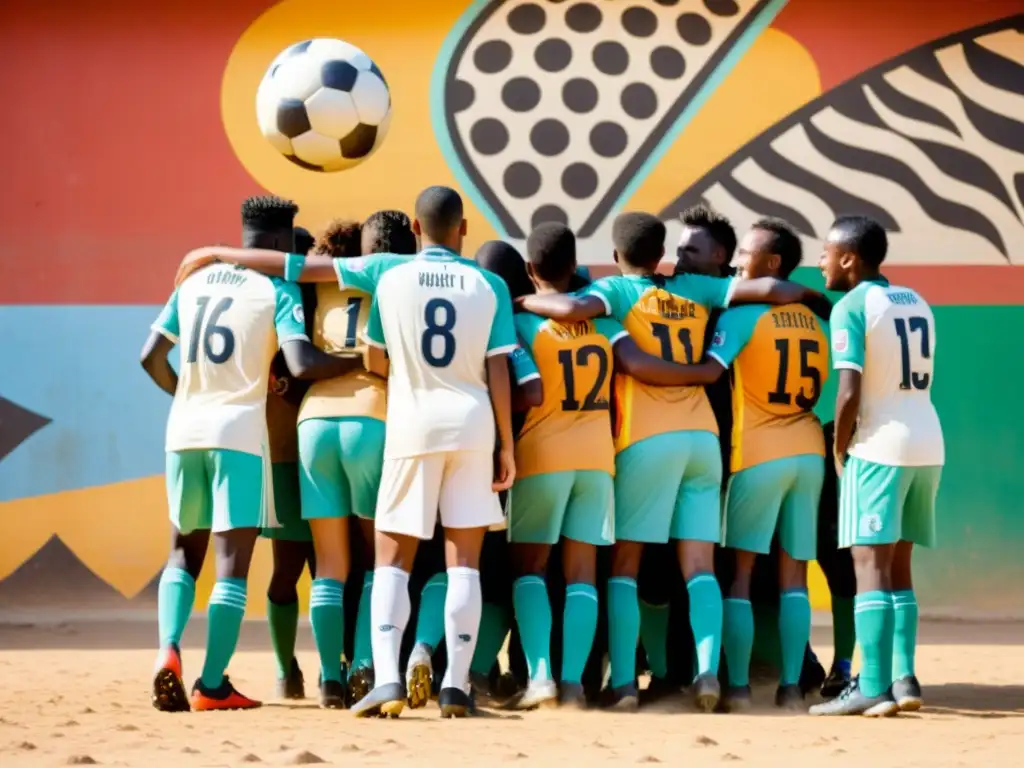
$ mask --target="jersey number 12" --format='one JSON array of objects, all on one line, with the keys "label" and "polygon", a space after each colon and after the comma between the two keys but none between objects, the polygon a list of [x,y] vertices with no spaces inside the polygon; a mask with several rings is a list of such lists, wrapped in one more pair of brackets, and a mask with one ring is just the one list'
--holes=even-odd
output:
[{"label": "jersey number 12", "polygon": [[[207,319],[207,308],[211,298],[207,296],[199,296],[197,300],[197,308],[186,358],[187,363],[197,363],[201,339],[205,358],[211,363],[221,364],[230,359],[235,347],[235,337],[229,327],[216,324],[220,317],[233,304],[233,297],[223,297],[211,310]],[[219,352],[215,351],[211,342],[213,337],[219,337],[221,341]]]}]

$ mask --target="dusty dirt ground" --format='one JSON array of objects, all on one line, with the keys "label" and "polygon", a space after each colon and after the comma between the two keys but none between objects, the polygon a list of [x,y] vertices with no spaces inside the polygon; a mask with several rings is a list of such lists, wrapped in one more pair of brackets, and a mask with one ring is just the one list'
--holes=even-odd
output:
[{"label": "dusty dirt ground", "polygon": [[[547,710],[520,714],[493,712],[472,720],[440,721],[434,708],[405,713],[399,721],[356,721],[347,711],[320,711],[311,699],[298,704],[269,702],[261,711],[167,715],[150,708],[148,690],[156,631],[150,622],[130,622],[0,625],[0,763],[3,767],[84,764],[159,767],[316,764],[389,765],[400,762],[428,766],[517,764],[535,766],[658,764],[695,766],[743,763],[750,765],[801,766],[826,762],[830,766],[946,766],[1019,765],[1024,747],[1024,624],[926,624],[921,627],[918,673],[925,685],[926,708],[920,713],[882,721],[858,719],[828,720],[772,712],[770,687],[754,691],[759,709],[749,716],[703,715],[687,712],[683,701],[633,715]],[[265,624],[248,622],[230,672],[238,687],[249,695],[271,697],[274,671]],[[184,638],[186,673],[190,680],[199,672],[205,626],[197,619]],[[318,670],[307,627],[301,627],[299,659],[312,694]],[[815,629],[815,646],[822,658],[831,658],[828,629]]]}]

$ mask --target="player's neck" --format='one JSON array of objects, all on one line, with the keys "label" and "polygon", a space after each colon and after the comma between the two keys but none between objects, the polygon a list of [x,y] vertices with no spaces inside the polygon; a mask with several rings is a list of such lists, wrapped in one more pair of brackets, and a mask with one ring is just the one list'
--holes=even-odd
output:
[{"label": "player's neck", "polygon": [[554,284],[550,283],[539,282],[535,283],[536,295],[542,295],[563,294],[568,292],[571,277],[567,279]]},{"label": "player's neck", "polygon": [[426,250],[430,248],[441,248],[452,252],[457,255],[461,255],[461,243],[454,244],[435,241],[423,235],[421,238],[421,250]]},{"label": "player's neck", "polygon": [[624,276],[649,277],[656,274],[656,268],[634,266],[623,262],[619,262],[620,273]]},{"label": "player's neck", "polygon": [[287,251],[292,250],[284,242],[285,238],[263,232],[256,232],[243,230],[241,240],[241,244],[243,248]]},{"label": "player's neck", "polygon": [[879,270],[872,270],[870,271],[859,271],[854,273],[851,277],[850,285],[852,289],[865,282],[878,282],[884,280],[883,276]]}]

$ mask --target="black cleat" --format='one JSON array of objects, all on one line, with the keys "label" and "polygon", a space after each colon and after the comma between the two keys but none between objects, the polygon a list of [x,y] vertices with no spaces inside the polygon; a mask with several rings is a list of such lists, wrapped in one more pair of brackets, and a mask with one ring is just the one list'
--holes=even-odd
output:
[{"label": "black cleat", "polygon": [[347,703],[349,708],[353,707],[367,695],[374,688],[374,677],[373,668],[369,666],[365,666],[355,669],[348,678],[347,687]]},{"label": "black cleat", "polygon": [[182,664],[180,650],[177,645],[171,645],[161,649],[158,659],[157,668],[154,674],[152,693],[152,704],[157,710],[165,712],[185,712],[190,711],[189,697],[181,678],[182,672]]},{"label": "black cleat", "polygon": [[820,692],[823,698],[827,700],[835,698],[841,694],[844,689],[848,686],[851,680],[849,673],[842,668],[833,665],[831,670],[821,686]]},{"label": "black cleat", "polygon": [[579,683],[562,683],[559,688],[558,699],[559,706],[570,709],[583,710],[588,709],[588,703],[585,691],[583,685]]},{"label": "black cleat", "polygon": [[897,704],[900,711],[907,712],[913,712],[917,711],[922,707],[923,701],[921,688],[916,676],[911,675],[892,682],[891,693]]},{"label": "black cleat", "polygon": [[714,712],[719,702],[721,690],[719,682],[716,676],[710,673],[705,673],[697,677],[691,686],[691,690],[695,707],[700,711],[707,713]]},{"label": "black cleat", "polygon": [[834,699],[811,707],[808,713],[814,716],[855,716],[878,717],[891,716],[898,713],[899,707],[889,690],[877,696],[868,697],[860,691],[858,678],[853,678],[847,687]]},{"label": "black cleat", "polygon": [[304,677],[296,659],[293,657],[290,669],[287,676],[282,679],[278,679],[276,688],[277,698],[284,699],[296,700],[305,698],[304,685]]},{"label": "black cleat", "polygon": [[653,704],[680,693],[680,686],[676,685],[666,678],[659,677],[652,675],[646,688],[639,691],[639,702],[641,706]]},{"label": "black cleat", "polygon": [[635,683],[630,683],[610,690],[611,702],[609,706],[610,709],[621,712],[634,712],[638,710],[639,706],[639,695],[637,687]]},{"label": "black cleat", "polygon": [[375,687],[350,710],[357,717],[384,717],[397,718],[406,707],[406,692],[403,683],[390,683]]},{"label": "black cleat", "polygon": [[743,713],[749,711],[752,707],[752,693],[750,685],[744,686],[731,686],[726,689],[725,694],[721,701],[721,710],[728,713]]},{"label": "black cleat", "polygon": [[777,688],[775,696],[775,702],[776,706],[787,711],[800,712],[806,712],[807,708],[804,699],[804,693],[800,685],[788,684],[790,685],[781,685]]},{"label": "black cleat", "polygon": [[475,709],[471,696],[461,689],[453,687],[441,688],[438,698],[441,718],[462,718],[472,715]]},{"label": "black cleat", "polygon": [[346,688],[345,684],[339,681],[328,680],[320,682],[320,707],[327,709],[344,709],[346,706]]},{"label": "black cleat", "polygon": [[826,679],[826,673],[824,668],[814,653],[807,646],[805,653],[799,681],[799,687],[804,695],[820,688]]}]

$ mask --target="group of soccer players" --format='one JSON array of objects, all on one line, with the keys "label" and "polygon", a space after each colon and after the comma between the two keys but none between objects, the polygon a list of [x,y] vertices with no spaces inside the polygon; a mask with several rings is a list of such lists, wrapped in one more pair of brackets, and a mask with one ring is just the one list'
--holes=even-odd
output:
[{"label": "group of soccer players", "polygon": [[[879,272],[888,247],[884,229],[864,216],[841,216],[830,229],[820,263],[828,289],[847,292],[834,309],[824,295],[787,279],[802,258],[800,240],[783,221],[762,220],[737,243],[727,221],[704,209],[687,212],[672,276],[657,271],[665,256],[666,226],[649,213],[622,213],[613,225],[614,258],[621,274],[592,282],[577,264],[575,236],[564,224],[541,224],[529,234],[523,256],[505,242],[486,243],[471,261],[461,255],[466,226],[460,195],[447,187],[429,187],[416,199],[414,217],[383,210],[361,223],[336,221],[315,241],[294,226],[296,205],[270,196],[243,203],[243,248],[202,247],[184,259],[172,294],[143,349],[143,367],[174,399],[167,427],[167,490],[174,535],[159,591],[160,648],[153,685],[153,704],[164,711],[252,708],[260,703],[235,690],[225,673],[239,636],[252,551],[260,533],[273,539],[274,573],[268,591],[268,613],[282,697],[305,695],[294,653],[298,614],[296,584],[307,563],[313,575],[309,616],[320,661],[320,705],[351,708],[358,716],[392,716],[427,703],[435,689],[442,715],[460,718],[474,709],[473,691],[501,689],[494,662],[511,626],[526,672],[508,705],[526,710],[551,702],[583,708],[597,699],[618,710],[635,710],[643,698],[680,689],[668,680],[669,630],[658,614],[682,592],[694,649],[686,686],[700,711],[749,709],[759,554],[776,557],[778,706],[804,709],[811,618],[806,568],[819,552],[818,517],[830,461],[839,477],[838,546],[851,549],[856,585],[853,622],[863,657],[859,678],[848,675],[853,641],[833,665],[831,697],[810,713],[888,715],[922,704],[913,666],[917,619],[910,564],[913,545],[934,542],[934,505],[943,458],[941,429],[930,399],[935,339],[932,311],[914,290],[890,285]],[[184,687],[179,646],[212,530],[218,576],[208,604],[207,658],[189,697]],[[813,410],[828,374],[830,349],[840,381],[831,451]],[[643,600],[645,573],[656,559],[653,581],[686,585],[660,600]],[[653,679],[642,695],[637,686],[640,641]],[[167,356],[182,344],[177,374]],[[610,679],[600,691],[605,648]],[[679,564],[666,566],[669,545]]]}]

